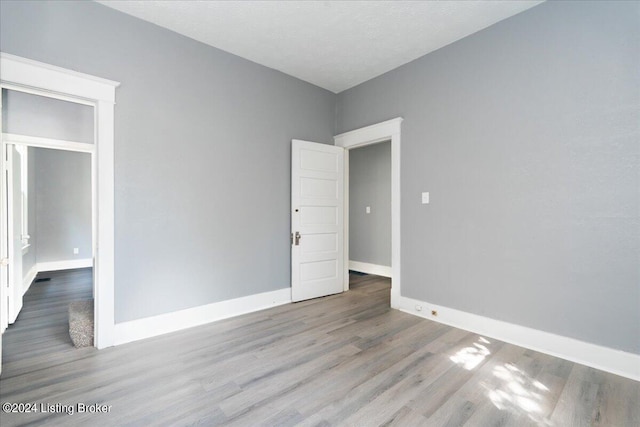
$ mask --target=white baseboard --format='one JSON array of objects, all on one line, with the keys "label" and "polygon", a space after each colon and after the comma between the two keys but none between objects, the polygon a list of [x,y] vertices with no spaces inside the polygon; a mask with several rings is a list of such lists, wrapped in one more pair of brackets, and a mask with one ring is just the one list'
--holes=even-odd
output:
[{"label": "white baseboard", "polygon": [[27,292],[34,280],[38,272],[37,264],[34,264],[23,278],[23,295]]},{"label": "white baseboard", "polygon": [[40,262],[36,264],[38,272],[53,271],[65,270],[72,269],[92,267],[93,265],[93,259],[89,258],[89,259],[66,260],[62,261],[44,262]]},{"label": "white baseboard", "polygon": [[386,266],[356,261],[349,260],[349,270],[380,276],[392,278],[392,270],[390,266]]},{"label": "white baseboard", "polygon": [[[629,378],[640,381],[640,355],[626,352],[535,329],[509,323],[406,297],[399,297],[399,310],[438,322],[530,349]],[[437,311],[437,317],[432,315],[432,309]]]},{"label": "white baseboard", "polygon": [[155,316],[116,324],[115,329],[115,345],[118,345],[181,330],[223,319],[261,310],[289,303],[291,302],[291,288],[285,288],[274,291],[267,292],[219,302]]}]

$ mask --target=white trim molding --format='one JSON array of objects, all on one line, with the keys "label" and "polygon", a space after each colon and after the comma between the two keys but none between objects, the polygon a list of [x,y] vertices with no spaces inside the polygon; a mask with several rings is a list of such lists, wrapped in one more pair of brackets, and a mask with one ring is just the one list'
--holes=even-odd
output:
[{"label": "white trim molding", "polygon": [[44,148],[78,152],[91,153],[95,153],[95,145],[93,144],[70,141],[47,138],[16,134],[3,133],[2,138],[4,142],[19,145],[26,145],[32,147]]},{"label": "white trim molding", "polygon": [[102,100],[115,103],[115,89],[120,83],[52,65],[6,53],[0,51],[0,75],[3,83],[14,84],[38,90],[44,89],[51,92],[73,97],[83,98],[87,100]]},{"label": "white trim molding", "polygon": [[291,288],[288,287],[274,291],[257,294],[195,307],[174,312],[116,324],[115,329],[115,346],[185,329],[244,314],[258,311],[281,305],[291,303]]},{"label": "white trim molding", "polygon": [[41,262],[37,263],[37,271],[40,272],[57,271],[73,269],[93,267],[93,259],[90,258],[86,259],[80,259],[57,261],[45,262]]},{"label": "white trim molding", "polygon": [[8,89],[94,106],[95,136],[92,159],[93,236],[95,321],[95,347],[104,348],[114,345],[115,318],[114,299],[114,237],[115,233],[114,212],[114,117],[115,90],[121,83],[0,52],[0,87]]},{"label": "white trim molding", "polygon": [[[334,136],[334,145],[346,148],[344,160],[345,168],[345,187],[344,191],[345,199],[345,214],[344,218],[345,230],[344,242],[345,264],[345,270],[348,269],[349,259],[349,231],[348,227],[349,221],[349,209],[348,205],[349,197],[349,150],[381,142],[391,141],[391,223],[392,237],[391,250],[392,254],[391,259],[391,308],[398,308],[401,292],[401,207],[400,203],[401,185],[400,179],[401,175],[401,125],[403,118],[399,117],[390,120],[344,133]],[[344,271],[345,282],[344,287],[348,291],[348,271]]]},{"label": "white trim molding", "polygon": [[34,264],[24,276],[23,281],[23,296],[25,292],[26,293],[35,279],[38,273],[37,264]]},{"label": "white trim molding", "polygon": [[[399,307],[401,311],[451,326],[479,334],[581,364],[636,380],[640,382],[640,355],[622,351],[535,329],[506,322],[414,299],[406,297],[401,297]],[[432,310],[437,311],[437,316],[432,315]]]},{"label": "white trim molding", "polygon": [[400,129],[403,118],[399,117],[372,125],[347,132],[334,136],[334,141],[335,145],[351,149],[357,147],[369,145],[390,140],[393,135],[400,133]]},{"label": "white trim molding", "polygon": [[349,270],[385,277],[392,278],[392,268],[389,266],[379,265],[357,261],[349,260]]}]

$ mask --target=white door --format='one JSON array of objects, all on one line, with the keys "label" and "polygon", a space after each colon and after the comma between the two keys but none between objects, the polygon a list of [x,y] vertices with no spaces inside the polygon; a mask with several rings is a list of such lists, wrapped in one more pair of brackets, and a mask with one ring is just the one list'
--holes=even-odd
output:
[{"label": "white door", "polygon": [[292,140],[292,219],[291,223],[292,263],[292,298],[294,302],[343,292],[344,256],[343,240],[344,232],[344,148],[299,140]]},{"label": "white door", "polygon": [[[2,120],[0,120],[0,374],[2,371],[2,336],[8,325],[8,299],[7,294],[9,261],[8,254],[8,232],[7,228],[8,224],[7,206],[6,202],[7,180],[6,157],[6,149],[2,142]],[[2,115],[2,103],[0,98],[0,118]]]},{"label": "white door", "polygon": [[8,205],[8,240],[9,244],[8,253],[9,257],[8,292],[8,320],[10,324],[14,323],[22,307],[23,286],[22,267],[22,203],[21,180],[21,167],[20,154],[14,144],[6,144],[8,153],[7,158],[7,166],[8,171],[7,175]]},{"label": "white door", "polygon": [[8,172],[6,164],[6,160],[7,150],[2,146],[0,157],[0,252],[0,334],[2,334],[8,325],[8,297],[7,293],[8,289],[9,257],[8,226],[7,194]]}]

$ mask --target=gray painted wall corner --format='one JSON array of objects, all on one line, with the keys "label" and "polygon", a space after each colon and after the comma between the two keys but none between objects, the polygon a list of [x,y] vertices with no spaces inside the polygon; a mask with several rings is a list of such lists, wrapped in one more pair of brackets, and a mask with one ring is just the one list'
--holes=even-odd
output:
[{"label": "gray painted wall corner", "polygon": [[[405,296],[634,353],[640,353],[640,182],[640,34],[638,2],[547,2],[338,95],[339,133],[402,115],[402,292]],[[430,190],[432,203],[422,206],[419,193]]]},{"label": "gray painted wall corner", "polygon": [[[279,289],[290,286],[290,181],[291,139],[295,138],[327,143],[332,141],[335,119],[335,94],[93,2],[0,2],[0,49],[5,52],[122,82],[116,93],[115,124],[115,316],[118,323]],[[246,268],[250,259],[254,267]]]}]

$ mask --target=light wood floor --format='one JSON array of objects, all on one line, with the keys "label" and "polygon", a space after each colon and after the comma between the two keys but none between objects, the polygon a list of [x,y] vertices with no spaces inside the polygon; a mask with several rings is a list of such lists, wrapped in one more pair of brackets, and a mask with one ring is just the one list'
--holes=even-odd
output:
[{"label": "light wood floor", "polygon": [[72,300],[92,299],[92,268],[40,273],[35,279],[51,278],[49,282],[34,282],[23,298],[23,307],[16,322],[2,336],[4,349],[2,361],[7,364],[2,367],[10,366],[11,362],[65,351],[73,347],[69,334],[68,313],[68,305]]},{"label": "light wood floor", "polygon": [[25,299],[25,308],[18,322],[4,334],[4,364],[0,385],[0,401],[74,405],[80,403],[112,405],[108,414],[61,413],[0,414],[2,427],[25,424],[146,426],[150,425],[327,426],[431,425],[436,426],[586,426],[640,426],[640,383],[389,309],[389,280],[373,276],[352,276],[352,290],[345,294],[284,306],[101,351],[92,348],[74,349],[60,327],[68,299],[85,298],[91,287],[90,270],[56,275],[51,282],[34,284]]}]

